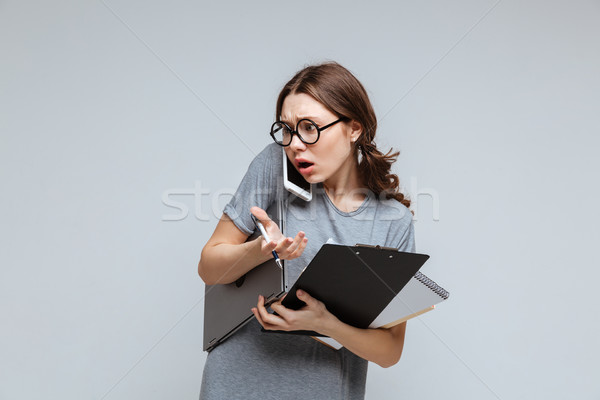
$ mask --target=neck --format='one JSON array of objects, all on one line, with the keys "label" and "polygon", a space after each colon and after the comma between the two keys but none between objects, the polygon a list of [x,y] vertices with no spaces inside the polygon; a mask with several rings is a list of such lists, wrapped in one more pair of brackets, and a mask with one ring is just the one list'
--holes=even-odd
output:
[{"label": "neck", "polygon": [[323,186],[326,192],[331,199],[342,199],[351,194],[354,200],[362,200],[366,197],[365,194],[360,191],[353,192],[358,189],[362,189],[363,187],[360,177],[357,158],[350,155],[345,163],[330,177],[323,182]]}]

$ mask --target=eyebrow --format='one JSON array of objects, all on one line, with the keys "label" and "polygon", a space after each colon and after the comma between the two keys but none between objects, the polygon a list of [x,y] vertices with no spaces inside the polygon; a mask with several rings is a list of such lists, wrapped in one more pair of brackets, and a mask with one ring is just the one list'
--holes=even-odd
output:
[{"label": "eyebrow", "polygon": [[[322,122],[321,118],[316,116],[312,116],[308,115],[309,116],[300,116],[295,120],[296,122],[302,119],[310,119],[316,122]],[[287,119],[281,118],[281,121],[286,123],[290,123],[291,121]]]}]

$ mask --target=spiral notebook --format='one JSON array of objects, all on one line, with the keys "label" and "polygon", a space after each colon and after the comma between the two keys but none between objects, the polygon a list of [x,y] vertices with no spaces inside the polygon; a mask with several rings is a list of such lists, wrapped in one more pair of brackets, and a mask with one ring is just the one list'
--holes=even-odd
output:
[{"label": "spiral notebook", "polygon": [[[371,328],[389,328],[434,309],[436,305],[447,299],[450,295],[447,291],[422,273],[418,271],[403,288],[369,326]],[[343,347],[340,343],[335,340],[328,337],[317,337],[313,336],[313,338],[327,345],[336,349]]]}]

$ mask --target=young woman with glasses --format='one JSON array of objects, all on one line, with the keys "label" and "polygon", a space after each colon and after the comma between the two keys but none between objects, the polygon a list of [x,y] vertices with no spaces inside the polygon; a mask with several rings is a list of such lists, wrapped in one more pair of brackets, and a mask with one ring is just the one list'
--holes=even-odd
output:
[{"label": "young woman with glasses", "polygon": [[[285,260],[290,284],[294,281],[324,243],[331,237],[336,243],[348,245],[359,243],[395,247],[402,251],[415,252],[414,229],[409,201],[399,190],[399,179],[389,171],[399,152],[382,154],[374,143],[377,120],[364,86],[346,69],[333,61],[303,68],[283,88],[277,100],[275,118],[270,134],[274,142],[264,148],[252,161],[233,198],[225,207],[223,216],[202,252],[198,268],[199,274],[206,284],[232,283],[256,266],[271,258],[273,249]],[[309,399],[364,399],[368,360],[386,368],[399,362],[404,343],[406,322],[388,329],[359,329],[343,323],[327,311],[326,305],[300,290],[297,296],[308,305],[297,312],[286,308],[278,301],[270,306],[278,315],[268,313],[262,296],[252,310],[255,318],[208,354],[202,380],[201,399],[263,399],[268,398],[289,399],[303,397]],[[293,237],[285,237],[265,211],[274,201],[283,166],[282,147],[293,165],[314,188],[310,203],[296,197],[287,204],[286,230],[298,233]],[[307,336],[261,332],[261,326],[269,330],[312,330],[331,337],[345,347],[336,351]],[[247,241],[254,229],[250,213],[262,221],[271,239],[268,244],[262,237]]]}]

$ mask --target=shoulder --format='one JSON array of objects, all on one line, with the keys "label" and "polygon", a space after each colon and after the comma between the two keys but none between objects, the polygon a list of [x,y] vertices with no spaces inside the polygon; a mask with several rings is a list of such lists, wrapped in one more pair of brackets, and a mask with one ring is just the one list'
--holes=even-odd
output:
[{"label": "shoulder", "polygon": [[382,225],[387,225],[388,229],[386,244],[391,247],[397,248],[401,251],[412,252],[416,251],[414,232],[413,214],[408,208],[396,199],[385,199],[380,201],[381,214],[378,209],[378,220],[388,220]]},{"label": "shoulder", "polygon": [[270,164],[277,163],[281,164],[282,156],[282,150],[281,146],[277,145],[277,144],[273,142],[266,145],[254,158],[252,162],[259,162],[265,164]]},{"label": "shoulder", "polygon": [[377,215],[378,213],[378,219],[392,221],[392,224],[396,224],[400,226],[407,226],[411,224],[413,219],[413,215],[407,207],[399,201],[393,198],[389,199],[382,199],[375,195],[378,206]]},{"label": "shoulder", "polygon": [[282,171],[282,152],[281,147],[275,143],[270,143],[265,146],[252,160],[248,167],[248,174],[263,177],[271,176],[276,171]]}]

